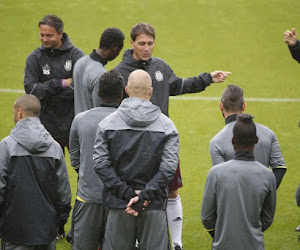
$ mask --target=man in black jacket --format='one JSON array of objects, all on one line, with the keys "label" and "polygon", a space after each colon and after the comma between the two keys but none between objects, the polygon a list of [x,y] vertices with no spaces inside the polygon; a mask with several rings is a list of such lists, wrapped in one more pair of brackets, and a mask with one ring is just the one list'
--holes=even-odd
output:
[{"label": "man in black jacket", "polygon": [[[125,81],[125,86],[127,83],[128,77],[131,72],[137,69],[145,70],[151,76],[153,87],[153,93],[151,98],[151,102],[159,107],[164,114],[168,116],[169,96],[174,96],[189,93],[194,93],[203,91],[212,83],[216,83],[223,82],[231,72],[219,71],[215,71],[211,73],[203,73],[196,76],[183,79],[175,75],[175,74],[169,65],[160,58],[152,57],[152,53],[155,45],[155,30],[150,24],[144,23],[137,23],[131,30],[131,45],[133,49],[126,50],[124,53],[123,60],[116,68],[122,75]],[[169,196],[167,210],[168,218],[168,222],[173,243],[173,248],[177,250],[182,248],[182,242],[181,238],[182,228],[182,209],[181,200],[178,192],[178,188],[182,187],[182,184],[179,165],[174,178],[169,184]],[[127,96],[125,92],[123,96]]]},{"label": "man in black jacket", "polygon": [[82,51],[74,46],[68,36],[63,30],[63,23],[61,19],[54,15],[46,15],[38,24],[40,31],[40,38],[42,45],[31,53],[28,57],[26,61],[24,84],[26,93],[35,95],[40,100],[42,108],[40,118],[42,123],[56,141],[58,141],[62,148],[69,145],[69,133],[72,121],[74,117],[74,91],[72,85],[72,79],[73,67],[76,61],[84,55]]}]

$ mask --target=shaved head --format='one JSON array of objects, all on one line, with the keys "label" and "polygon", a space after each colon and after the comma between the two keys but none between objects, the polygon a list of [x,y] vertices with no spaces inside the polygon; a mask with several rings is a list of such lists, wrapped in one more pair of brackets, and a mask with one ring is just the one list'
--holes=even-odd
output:
[{"label": "shaved head", "polygon": [[152,80],[150,76],[146,71],[142,70],[139,69],[134,71],[129,75],[128,79],[128,83],[126,87],[126,93],[127,93],[129,97],[135,97],[143,99],[150,100],[152,93]]},{"label": "shaved head", "polygon": [[29,94],[22,96],[16,100],[13,107],[14,117],[15,122],[19,121],[21,119],[29,117],[39,117],[41,109],[40,101],[39,100],[36,96]]}]

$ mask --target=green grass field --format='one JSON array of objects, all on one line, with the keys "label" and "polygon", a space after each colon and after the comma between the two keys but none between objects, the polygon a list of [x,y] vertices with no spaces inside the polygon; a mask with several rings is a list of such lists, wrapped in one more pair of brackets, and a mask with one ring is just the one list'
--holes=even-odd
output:
[{"label": "green grass field", "polygon": [[[225,86],[232,83],[240,85],[244,90],[247,103],[246,112],[254,115],[256,121],[270,127],[278,137],[288,170],[278,191],[276,216],[273,224],[265,234],[266,249],[274,250],[299,249],[298,234],[294,230],[300,222],[300,209],[296,205],[294,196],[300,179],[300,140],[298,123],[300,119],[299,100],[282,102],[276,101],[254,101],[248,98],[284,98],[295,99],[300,98],[300,65],[292,59],[286,46],[283,42],[283,32],[293,27],[300,33],[300,0],[281,1],[277,0],[230,0],[226,1],[216,0],[188,0],[142,1],[124,0],[98,1],[94,0],[86,1],[75,0],[63,3],[57,0],[49,1],[17,0],[13,1],[1,0],[0,5],[0,47],[1,51],[0,64],[0,89],[23,89],[24,66],[27,55],[40,45],[37,23],[45,14],[54,13],[63,19],[66,33],[70,36],[75,46],[79,47],[87,54],[98,45],[100,35],[106,27],[118,27],[126,34],[125,49],[130,47],[129,34],[131,27],[136,23],[142,21],[153,24],[157,35],[154,56],[160,57],[169,63],[176,74],[182,77],[193,76],[202,72],[209,72],[219,69],[230,71],[234,73],[224,83],[210,86],[205,92],[184,97],[220,97]],[[210,139],[225,125],[218,107],[218,100],[187,100],[173,97],[170,102],[170,116],[175,123],[180,134],[180,159],[184,187],[180,189],[184,211],[183,230],[183,242],[185,250],[210,249],[211,243],[210,237],[203,228],[200,217],[201,203],[206,176],[211,166],[208,148]],[[14,101],[21,93],[0,92],[0,139],[8,135],[13,126],[12,105]],[[69,157],[66,157],[74,197],[76,190],[76,173],[69,167]],[[61,239],[56,247],[60,250],[71,249],[70,245]],[[107,64],[107,69],[111,69],[122,60],[120,55],[116,60]],[[66,230],[71,226],[68,222]]]}]

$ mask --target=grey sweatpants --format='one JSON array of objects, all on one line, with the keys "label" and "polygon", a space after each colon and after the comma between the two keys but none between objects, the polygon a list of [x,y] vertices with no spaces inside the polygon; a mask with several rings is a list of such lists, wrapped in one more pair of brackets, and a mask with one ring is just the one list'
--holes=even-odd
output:
[{"label": "grey sweatpants", "polygon": [[18,245],[8,242],[6,242],[2,240],[1,243],[1,250],[56,250],[56,240],[48,244],[44,245],[30,246],[22,245]]},{"label": "grey sweatpants", "polygon": [[130,250],[135,249],[135,243],[137,238],[140,250],[170,250],[170,241],[168,231],[166,212],[165,210],[150,210],[141,212],[137,217],[126,214],[125,209],[110,209],[108,215],[105,233],[103,250]]}]

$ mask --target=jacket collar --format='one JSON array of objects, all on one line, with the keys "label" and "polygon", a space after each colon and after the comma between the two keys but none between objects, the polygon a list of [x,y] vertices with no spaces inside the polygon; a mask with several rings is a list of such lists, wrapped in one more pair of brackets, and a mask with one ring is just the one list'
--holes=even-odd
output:
[{"label": "jacket collar", "polygon": [[98,53],[97,54],[95,49],[89,54],[91,55],[89,55],[92,60],[100,62],[104,67],[107,63],[107,60],[102,58]]},{"label": "jacket collar", "polygon": [[100,107],[109,107],[118,108],[119,104],[115,103],[101,102],[99,106]]},{"label": "jacket collar", "polygon": [[139,60],[135,60],[132,55],[133,51],[133,49],[129,49],[125,51],[123,57],[123,61],[127,64],[133,65],[137,68],[139,69],[143,69],[144,70],[146,66],[147,66],[151,63],[152,59],[152,56],[149,60],[145,61]]},{"label": "jacket collar", "polygon": [[253,152],[247,151],[236,151],[234,155],[234,160],[250,161],[255,161],[254,155]]},{"label": "jacket collar", "polygon": [[225,125],[229,124],[230,123],[236,121],[237,115],[238,114],[233,114],[229,116],[225,119]]}]

